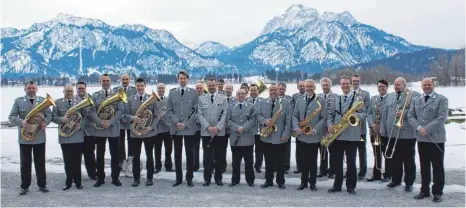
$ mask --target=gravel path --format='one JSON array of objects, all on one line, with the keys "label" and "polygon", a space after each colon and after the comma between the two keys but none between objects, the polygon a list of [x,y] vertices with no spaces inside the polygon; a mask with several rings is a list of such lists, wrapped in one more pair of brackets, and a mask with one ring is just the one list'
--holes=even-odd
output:
[{"label": "gravel path", "polygon": [[[431,202],[432,197],[424,200],[416,200],[412,197],[419,191],[415,188],[414,193],[405,193],[401,187],[389,190],[383,187],[374,189],[365,182],[359,182],[356,196],[351,196],[344,191],[340,193],[332,194],[327,193],[328,186],[324,185],[327,179],[321,180],[318,192],[312,192],[308,189],[301,191],[296,190],[297,185],[288,185],[286,190],[279,190],[276,186],[266,189],[259,188],[259,179],[256,183],[256,187],[250,187],[244,184],[234,187],[212,185],[204,188],[201,183],[196,183],[191,189],[184,184],[176,188],[171,187],[173,180],[157,179],[153,187],[146,187],[144,178],[140,187],[130,187],[132,179],[121,177],[122,187],[111,186],[109,177],[105,186],[98,188],[92,187],[94,181],[89,180],[85,175],[83,182],[84,189],[80,190],[73,188],[68,191],[62,191],[64,174],[48,173],[47,179],[50,192],[45,194],[38,191],[34,177],[28,195],[24,196],[18,196],[20,180],[19,173],[1,172],[1,206],[7,207],[52,206],[120,206],[213,206],[260,206],[264,207],[273,206],[355,206],[375,207],[384,206],[398,207],[402,206],[415,207],[436,206],[465,207],[465,196],[464,191],[452,191],[445,193],[443,202],[439,204]],[[460,185],[464,187],[464,171],[447,171],[447,183]],[[291,181],[299,175],[290,174],[286,177]],[[229,178],[225,178],[223,182],[229,182]],[[200,178],[197,172],[195,177]]]}]

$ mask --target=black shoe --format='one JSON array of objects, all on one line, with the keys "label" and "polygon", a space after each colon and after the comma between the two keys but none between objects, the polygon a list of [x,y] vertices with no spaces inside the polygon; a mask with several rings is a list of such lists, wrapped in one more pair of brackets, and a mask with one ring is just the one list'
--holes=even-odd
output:
[{"label": "black shoe", "polygon": [[153,184],[153,179],[147,179],[146,184],[146,186],[152,186]]},{"label": "black shoe", "polygon": [[317,191],[317,188],[315,184],[310,184],[310,187],[311,191]]},{"label": "black shoe", "polygon": [[387,182],[391,181],[391,178],[387,177],[385,178],[384,179],[383,177],[382,182]]},{"label": "black shoe", "polygon": [[337,192],[341,192],[341,187],[340,189],[333,187],[332,188],[328,190],[328,192],[333,193]]},{"label": "black shoe", "polygon": [[348,193],[353,195],[356,194],[356,191],[352,188],[348,189],[347,190]]},{"label": "black shoe", "polygon": [[135,180],[132,184],[133,187],[137,187],[140,183],[140,181],[139,180]]},{"label": "black shoe", "polygon": [[342,178],[347,178],[346,174],[342,176],[344,177]]},{"label": "black shoe", "polygon": [[308,183],[301,183],[297,188],[297,190],[303,190],[308,187],[307,184]]},{"label": "black shoe", "polygon": [[289,170],[285,170],[284,173],[284,174],[288,174],[289,172]]},{"label": "black shoe", "polygon": [[161,172],[161,170],[160,169],[156,169],[154,172],[154,174],[157,174]]},{"label": "black shoe", "polygon": [[39,190],[40,191],[44,193],[50,192],[49,191],[47,187],[40,187]]},{"label": "black shoe", "polygon": [[237,185],[239,183],[232,182],[228,185],[231,187],[233,187]]},{"label": "black shoe", "polygon": [[301,171],[300,170],[296,170],[292,173],[297,174],[301,173]]},{"label": "black shoe", "polygon": [[273,184],[273,183],[266,182],[260,186],[263,188],[267,188],[274,185]]},{"label": "black shoe", "polygon": [[83,186],[81,185],[76,185],[76,188],[79,189],[83,189]]},{"label": "black shoe", "polygon": [[381,180],[381,178],[380,177],[376,177],[372,176],[371,178],[367,178],[366,181],[368,182],[372,182],[377,180]]},{"label": "black shoe", "polygon": [[413,186],[411,185],[406,185],[405,187],[405,191],[408,192],[412,192],[413,190]]},{"label": "black shoe", "polygon": [[97,187],[99,187],[103,185],[104,184],[106,183],[102,180],[97,180],[97,182],[92,186]]},{"label": "black shoe", "polygon": [[166,172],[176,172],[171,168],[167,169],[166,168]]},{"label": "black shoe", "polygon": [[28,193],[28,189],[26,188],[27,189],[21,188],[19,194],[20,195],[26,195]]},{"label": "black shoe", "polygon": [[89,179],[96,181],[98,179],[97,176],[89,176]]},{"label": "black shoe", "polygon": [[218,180],[214,182],[219,186],[223,186],[224,185],[222,181],[221,180]]},{"label": "black shoe", "polygon": [[178,180],[171,186],[176,187],[182,184],[182,182],[180,179],[178,182]]},{"label": "black shoe", "polygon": [[436,203],[443,201],[442,196],[443,195],[434,195],[433,202],[438,202]]},{"label": "black shoe", "polygon": [[[316,176],[318,177],[322,177],[328,175],[325,173],[321,172]],[[330,176],[330,175],[329,174],[329,176]]]},{"label": "black shoe", "polygon": [[364,176],[358,176],[358,180],[363,180],[364,178]]},{"label": "black shoe", "polygon": [[261,168],[256,168],[255,171],[256,169],[256,173],[262,173]]},{"label": "black shoe", "polygon": [[414,196],[414,199],[422,199],[426,197],[430,197],[430,194],[426,194],[422,192],[421,191],[418,195]]},{"label": "black shoe", "polygon": [[328,176],[328,178],[332,179],[335,178],[334,174],[329,173]]},{"label": "black shoe", "polygon": [[278,184],[279,189],[285,189],[287,187],[283,184]]},{"label": "black shoe", "polygon": [[203,186],[208,187],[206,186],[210,186],[211,182],[209,181],[205,181],[203,184]]},{"label": "black shoe", "polygon": [[118,180],[120,179],[116,179],[112,181],[112,184],[116,186],[121,186],[122,185],[120,181]]},{"label": "black shoe", "polygon": [[188,182],[187,180],[187,186],[189,187],[193,187],[194,185],[192,181],[193,180],[189,180]]},{"label": "black shoe", "polygon": [[389,182],[391,183],[387,184],[387,187],[393,188],[400,185],[402,184],[397,184],[393,182]]},{"label": "black shoe", "polygon": [[254,184],[254,182],[248,182],[248,186],[252,187],[256,186]]},{"label": "black shoe", "polygon": [[66,185],[61,189],[64,191],[68,190],[73,186],[69,185]]}]

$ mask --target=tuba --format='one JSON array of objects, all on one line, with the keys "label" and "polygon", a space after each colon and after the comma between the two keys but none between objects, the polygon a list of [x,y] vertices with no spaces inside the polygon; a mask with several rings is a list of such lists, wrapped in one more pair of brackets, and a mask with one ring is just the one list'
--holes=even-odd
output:
[{"label": "tuba", "polygon": [[[319,113],[322,109],[321,103],[317,100],[316,101],[318,105],[318,108],[315,110],[303,120],[299,122],[298,127],[303,131],[304,135],[308,136],[312,134],[311,133],[313,129],[311,125],[309,125],[309,123],[312,119],[314,117]],[[293,130],[292,135],[293,137],[297,137],[298,135]]]},{"label": "tuba", "polygon": [[275,124],[278,117],[282,111],[282,104],[280,100],[280,106],[278,111],[274,113],[271,119],[271,121],[273,124],[273,126],[271,127],[265,127],[261,129],[260,134],[261,137],[264,138],[268,137],[271,133],[277,131],[277,125]]},{"label": "tuba", "polygon": [[[112,104],[119,101],[124,101],[122,102],[127,103],[127,95],[123,88],[121,88],[118,93],[108,98],[103,102],[100,105],[97,110],[97,114],[100,120],[109,120],[114,116],[115,110],[111,105]],[[100,130],[105,129],[95,124],[94,124],[96,129]]]},{"label": "tuba", "polygon": [[55,102],[54,102],[52,97],[48,94],[46,94],[46,96],[45,100],[38,105],[33,108],[26,116],[24,119],[28,125],[25,127],[21,127],[21,137],[26,141],[34,141],[41,131],[41,124],[44,120],[44,115],[41,111],[46,108],[50,106],[55,106]]},{"label": "tuba", "polygon": [[79,110],[86,107],[90,106],[94,106],[94,104],[91,97],[87,97],[87,98],[83,100],[76,105],[72,107],[65,113],[64,117],[70,119],[65,123],[61,123],[59,126],[59,132],[60,136],[65,137],[69,137],[74,134],[77,130],[77,124],[81,124],[80,123],[82,119],[82,115],[77,111]]},{"label": "tuba", "polygon": [[359,118],[356,113],[357,110],[364,106],[364,101],[358,99],[358,100],[343,116],[339,121],[337,124],[333,125],[334,127],[333,132],[329,132],[323,137],[320,144],[328,148],[344,130],[350,126],[354,127],[359,125]]},{"label": "tuba", "polygon": [[153,119],[153,113],[151,110],[147,109],[150,105],[155,103],[156,102],[161,100],[158,95],[154,92],[153,91],[150,97],[150,98],[143,102],[139,107],[136,112],[135,116],[142,119],[142,122],[138,124],[137,123],[133,123],[132,127],[132,131],[138,135],[141,136],[144,129],[152,125]]}]

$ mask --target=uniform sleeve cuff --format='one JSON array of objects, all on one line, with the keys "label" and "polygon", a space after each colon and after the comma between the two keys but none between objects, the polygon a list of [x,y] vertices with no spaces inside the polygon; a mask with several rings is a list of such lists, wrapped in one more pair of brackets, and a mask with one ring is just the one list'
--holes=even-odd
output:
[{"label": "uniform sleeve cuff", "polygon": [[416,130],[419,131],[420,129],[421,127],[422,129],[422,126],[418,126]]}]

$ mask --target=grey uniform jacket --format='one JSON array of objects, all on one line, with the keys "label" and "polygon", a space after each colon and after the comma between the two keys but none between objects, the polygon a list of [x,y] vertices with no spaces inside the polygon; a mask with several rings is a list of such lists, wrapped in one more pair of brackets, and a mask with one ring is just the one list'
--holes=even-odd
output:
[{"label": "grey uniform jacket", "polygon": [[[226,96],[228,104],[230,105],[234,105],[237,101],[235,97],[233,96],[229,96],[231,97]],[[230,129],[226,127],[225,132],[227,133],[225,134],[230,134]]]},{"label": "grey uniform jacket", "polygon": [[[80,113],[82,117],[80,124],[80,129],[78,130],[72,135],[68,137],[61,137],[59,131],[58,132],[58,141],[61,145],[62,144],[81,143],[84,142],[84,129],[88,115],[89,107],[88,107],[78,110],[78,113]],[[82,100],[79,98],[74,97],[71,101],[71,106],[69,106],[68,99],[62,98],[55,100],[56,107],[53,107],[52,114],[52,121],[58,125],[62,124],[61,123],[61,120],[68,110],[69,109],[77,104]],[[95,117],[93,118],[88,118],[91,120],[99,120]]]},{"label": "grey uniform jacket", "polygon": [[[130,121],[126,120],[123,116],[120,121],[120,129],[130,129],[131,123],[130,125]],[[136,88],[132,86],[128,86],[126,91],[127,97],[129,97],[136,94],[137,92]],[[114,87],[113,90],[116,93],[118,93],[120,89],[124,89],[124,87],[122,86],[116,86],[118,87]],[[127,104],[123,103],[125,108],[124,111],[126,111]]]},{"label": "grey uniform jacket", "polygon": [[316,131],[316,134],[307,136],[303,133],[297,136],[297,140],[307,143],[319,143],[322,137],[326,133],[325,124],[326,124],[328,111],[326,107],[325,99],[317,95],[315,95],[314,99],[307,105],[307,98],[312,99],[306,94],[297,99],[293,113],[292,122],[292,130],[297,130],[299,127],[299,122],[303,120],[308,116],[309,116],[321,106],[320,112],[311,119],[308,124]]},{"label": "grey uniform jacket", "polygon": [[[138,110],[142,103],[149,99],[151,95],[144,93],[142,101],[140,100],[140,96],[137,94],[130,97],[128,99],[127,107],[124,116],[123,116],[126,120],[131,121],[131,117],[136,115],[137,110]],[[156,104],[152,104],[145,108],[153,113],[153,121],[151,127],[152,128],[147,134],[143,135],[138,135],[133,132],[131,126],[130,129],[130,137],[131,139],[136,138],[147,138],[155,136],[157,133],[158,128],[157,127],[159,123],[158,113],[158,109]]]},{"label": "grey uniform jacket", "polygon": [[229,106],[227,117],[227,125],[230,130],[230,146],[236,146],[232,143],[237,139],[237,131],[240,126],[244,129],[242,136],[238,140],[237,146],[249,146],[254,145],[254,136],[256,129],[255,108],[253,104],[246,101],[242,103],[241,109],[238,102],[235,104]]},{"label": "grey uniform jacket", "polygon": [[[157,129],[157,133],[165,133],[170,131],[171,121],[168,119],[163,118],[159,121]],[[159,97],[163,100],[156,102],[157,108],[160,111],[164,106],[167,107],[167,105],[168,97],[164,96],[161,96],[163,97]],[[166,108],[165,111],[166,113]]]},{"label": "grey uniform jacket", "polygon": [[[363,99],[364,103],[364,112],[366,112],[367,114],[370,104],[370,93],[367,91],[363,90],[359,88],[356,92],[357,95]],[[361,125],[360,124],[361,130],[361,135],[363,135],[367,134],[367,121],[365,117],[364,119],[360,121]]]},{"label": "grey uniform jacket", "polygon": [[[255,99],[251,97],[249,97],[244,101],[252,103],[254,105],[255,109],[255,113],[257,114],[258,106],[259,108],[259,104],[263,99],[264,101],[264,98],[258,97],[255,98]],[[256,127],[254,133],[254,135],[259,135],[259,129],[260,129],[257,119],[255,119],[256,123]]]},{"label": "grey uniform jacket", "polygon": [[[357,97],[353,93],[349,93],[345,103],[344,99],[344,95],[339,95],[335,96],[334,99],[333,107],[330,111],[327,121],[327,126],[331,126],[339,122],[342,117],[357,101]],[[350,126],[335,140],[348,141],[360,141],[361,135],[361,129],[360,125],[354,127]],[[360,121],[360,122],[366,119],[366,115],[364,107],[361,107],[356,113]],[[358,99],[363,99],[362,97]],[[354,101],[353,99],[354,96]],[[341,106],[340,104],[341,101]]]},{"label": "grey uniform jacket", "polygon": [[288,100],[289,104],[290,102],[290,106],[291,108],[292,97],[288,95],[284,94],[286,95],[280,96],[279,95],[280,99],[284,99]]},{"label": "grey uniform jacket", "polygon": [[[194,135],[196,132],[196,112],[197,106],[198,96],[195,90],[189,87],[185,87],[185,91],[183,96],[181,96],[181,88],[177,87],[170,90],[170,91],[167,103],[167,111],[164,119],[171,121],[171,125],[170,130],[171,135],[175,134],[178,135]],[[182,130],[177,130],[176,127],[177,122],[185,123],[185,128]]]},{"label": "grey uniform jacket", "polygon": [[[92,110],[95,111],[95,107],[94,106],[90,106],[86,109],[90,112],[87,112],[87,116],[83,117],[84,121],[84,136],[93,136],[95,130],[94,121],[100,122],[100,120],[96,117],[92,117],[92,115],[96,116],[96,114],[90,113]],[[75,97],[76,102],[78,103],[82,101],[84,99],[82,98],[80,98],[77,94]],[[85,100],[87,97],[91,97],[91,95],[90,94],[86,94],[86,95],[84,98]],[[94,120],[92,119],[90,118],[94,118]]]},{"label": "grey uniform jacket", "polygon": [[[367,119],[371,135],[375,135],[375,134],[372,129],[372,125],[377,122],[377,114],[379,114],[379,132],[381,136],[386,136],[386,131],[381,129],[385,129],[386,128],[381,126],[382,122],[385,119],[384,114],[384,110],[386,107],[386,102],[388,95],[385,95],[382,100],[380,100],[381,96],[380,95],[376,95],[371,97],[369,108],[367,114]],[[377,113],[377,108],[379,109]]]},{"label": "grey uniform jacket", "polygon": [[294,108],[296,104],[297,99],[300,97],[305,95],[307,93],[298,93],[300,92],[296,93],[292,95],[292,99],[290,103],[292,109],[294,109]]},{"label": "grey uniform jacket", "polygon": [[[100,130],[99,129],[95,129],[94,134],[95,137],[102,137],[106,138],[111,137],[119,137],[120,131],[120,120],[124,113],[124,105],[122,101],[118,101],[111,104],[110,106],[112,106],[115,112],[113,117],[110,120],[110,125],[108,128]],[[95,107],[96,108],[91,108],[91,112],[88,113],[98,113],[97,111],[100,105],[107,99],[105,95],[105,91],[104,90],[100,90],[100,91],[93,93],[92,97]],[[109,98],[115,94],[110,89],[108,92],[108,98]]]},{"label": "grey uniform jacket", "polygon": [[201,136],[212,136],[208,129],[209,126],[215,126],[219,131],[217,136],[224,136],[226,127],[226,117],[228,109],[228,102],[225,95],[221,94],[215,93],[214,98],[214,102],[212,103],[210,94],[205,94],[200,97],[198,101],[197,116],[198,120],[201,125]]},{"label": "grey uniform jacket", "polygon": [[433,143],[432,139],[437,143],[442,143],[446,142],[446,138],[445,123],[448,117],[448,99],[444,96],[433,92],[430,96],[426,103],[424,96],[420,96],[414,100],[411,104],[408,116],[410,124],[417,130],[419,127],[423,127],[427,132],[430,136],[425,137],[417,133],[416,138],[418,142],[426,142]]},{"label": "grey uniform jacket", "polygon": [[[18,142],[21,144],[40,144],[46,142],[45,130],[41,131],[41,133],[37,136],[35,140],[30,141],[26,141],[22,139],[20,132],[21,132],[21,124],[23,120],[31,110],[45,100],[45,98],[38,96],[35,97],[34,104],[32,104],[27,96],[23,96],[25,97],[20,97],[16,99],[10,112],[9,117],[9,121],[17,125],[18,127]],[[44,120],[47,126],[49,125],[52,119],[51,111],[49,106],[41,111],[44,115]]]},{"label": "grey uniform jacket", "polygon": [[[397,100],[397,93],[390,93],[386,99],[386,106],[383,112],[383,118],[381,122],[382,130],[380,134],[392,138],[396,137],[398,132],[399,128],[393,125],[396,117],[396,112],[401,109],[404,104],[407,97],[406,93],[402,93],[398,101]],[[411,126],[408,120],[408,116],[409,106],[407,106],[404,117],[403,122],[403,126],[400,130],[398,136],[399,139],[416,139],[416,129]],[[410,102],[412,103],[420,94],[413,91],[412,97]],[[392,130],[393,127],[393,132]],[[390,134],[391,131],[391,136]]]},{"label": "grey uniform jacket", "polygon": [[272,132],[269,136],[265,138],[260,138],[264,142],[274,144],[280,144],[288,142],[286,141],[281,141],[281,137],[289,138],[291,134],[290,129],[291,131],[291,118],[292,116],[290,102],[286,99],[279,99],[275,102],[275,106],[272,110],[272,101],[269,97],[269,99],[265,99],[260,102],[256,116],[257,119],[261,128],[265,126],[266,121],[272,118],[271,112],[274,115],[280,108],[280,102],[282,105],[282,110],[277,119],[275,123],[277,126],[277,131]]},{"label": "grey uniform jacket", "polygon": [[[336,94],[331,91],[328,93],[327,94],[323,93],[317,94],[321,97],[324,98],[324,99],[326,103],[326,108],[328,112],[327,113],[327,120],[330,113],[330,112],[333,108],[335,97],[339,95],[337,94]],[[327,128],[327,123],[325,123],[325,128],[327,132],[328,126]]]}]

